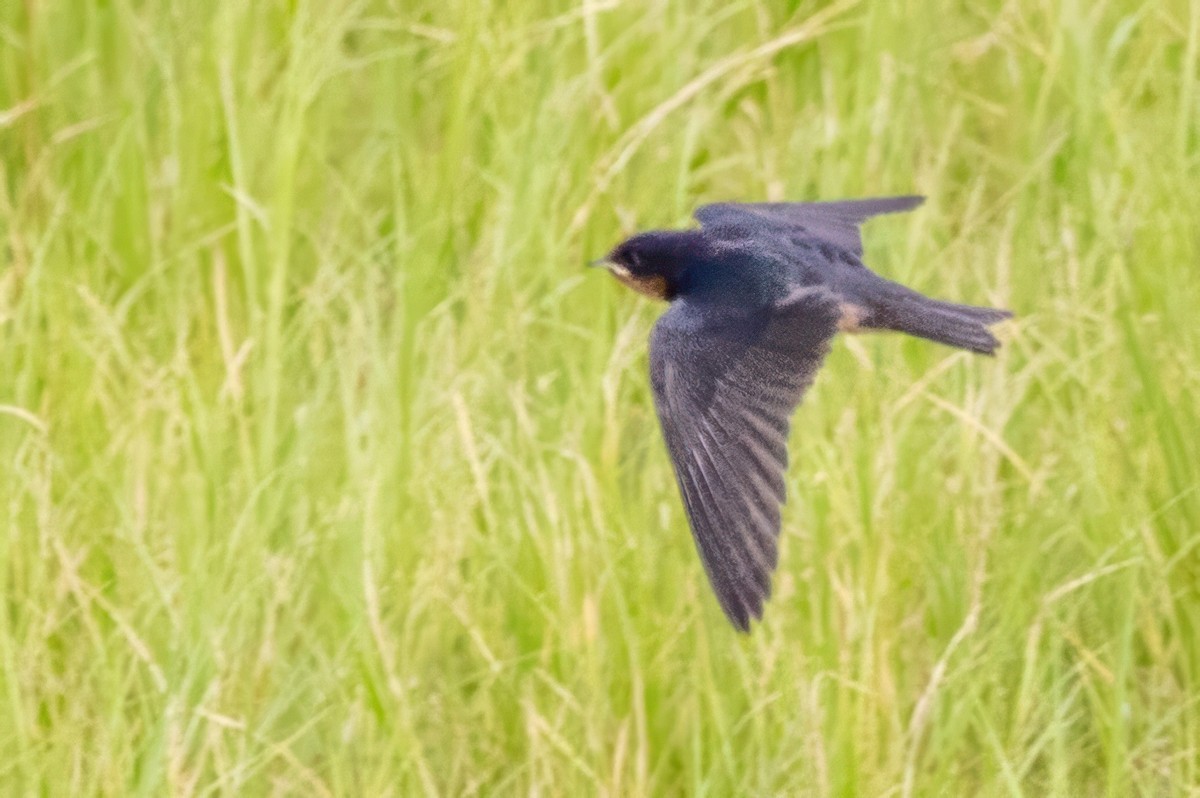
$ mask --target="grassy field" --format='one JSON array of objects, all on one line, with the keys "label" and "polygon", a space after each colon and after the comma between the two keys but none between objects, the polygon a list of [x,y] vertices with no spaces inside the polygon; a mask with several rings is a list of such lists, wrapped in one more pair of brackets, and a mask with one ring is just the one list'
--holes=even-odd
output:
[{"label": "grassy field", "polygon": [[[1200,1],[865,3],[410,0],[10,0],[0,6],[0,790],[5,795],[1183,796],[1200,794]],[[765,621],[749,638],[732,632],[711,595],[686,525],[647,389],[646,335],[660,309],[581,265],[635,229],[686,224],[695,205],[714,199],[814,199],[915,192],[931,196],[924,209],[870,225],[866,255],[877,271],[935,296],[1014,308],[998,358],[980,358],[895,335],[841,341],[795,420],[780,569]]]}]

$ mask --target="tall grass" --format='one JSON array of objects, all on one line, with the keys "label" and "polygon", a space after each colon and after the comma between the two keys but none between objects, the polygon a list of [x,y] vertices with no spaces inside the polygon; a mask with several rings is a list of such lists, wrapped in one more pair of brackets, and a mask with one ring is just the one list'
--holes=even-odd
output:
[{"label": "tall grass", "polygon": [[[0,744],[0,783],[8,795],[1192,795],[1200,781],[1200,5],[1194,0],[999,3],[563,2],[11,0],[0,5]],[[894,336],[840,342],[796,419],[780,567],[766,621],[747,639],[722,619],[694,551],[648,396],[645,335],[659,309],[579,266],[634,229],[682,224],[704,200],[830,198],[913,191],[932,197],[920,212],[871,224],[866,253],[876,270],[936,296],[1015,309],[999,358],[985,359]]]}]

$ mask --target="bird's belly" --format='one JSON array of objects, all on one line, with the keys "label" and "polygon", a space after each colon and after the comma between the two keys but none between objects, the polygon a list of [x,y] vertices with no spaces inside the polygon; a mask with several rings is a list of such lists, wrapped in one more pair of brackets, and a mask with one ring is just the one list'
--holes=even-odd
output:
[{"label": "bird's belly", "polygon": [[839,305],[840,317],[838,321],[838,329],[843,332],[856,332],[860,330],[862,323],[868,315],[868,309],[852,302],[842,301]]}]

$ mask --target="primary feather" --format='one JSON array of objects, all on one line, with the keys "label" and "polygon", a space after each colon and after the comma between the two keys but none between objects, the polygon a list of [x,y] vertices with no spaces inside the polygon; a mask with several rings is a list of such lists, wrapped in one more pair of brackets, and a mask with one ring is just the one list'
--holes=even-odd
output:
[{"label": "primary feather", "polygon": [[702,561],[722,609],[739,630],[748,630],[751,618],[761,618],[763,603],[771,591],[771,574],[777,562],[777,546],[791,416],[820,367],[836,329],[839,313],[835,299],[822,289],[799,289],[778,303],[763,309],[726,309],[706,314],[685,302],[676,303],[656,324],[650,343],[651,377],[657,411]]}]

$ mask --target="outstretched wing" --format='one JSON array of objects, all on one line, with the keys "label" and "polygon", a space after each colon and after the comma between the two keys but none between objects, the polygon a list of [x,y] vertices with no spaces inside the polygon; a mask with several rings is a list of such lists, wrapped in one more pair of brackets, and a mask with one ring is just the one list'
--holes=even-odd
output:
[{"label": "outstretched wing", "polygon": [[897,197],[810,203],[719,203],[702,206],[693,215],[705,227],[726,226],[741,226],[753,229],[781,230],[805,233],[843,249],[848,250],[861,257],[862,247],[859,225],[873,216],[911,210],[924,202],[924,196],[903,196]]},{"label": "outstretched wing", "polygon": [[820,288],[799,289],[778,305],[751,310],[701,308],[679,300],[658,321],[651,336],[650,365],[655,404],[697,547],[720,605],[735,627],[748,632],[750,618],[761,618],[763,602],[770,594],[772,573],[776,565],[781,506],[785,499],[786,446],[791,416],[826,356],[841,313],[835,298]]}]

